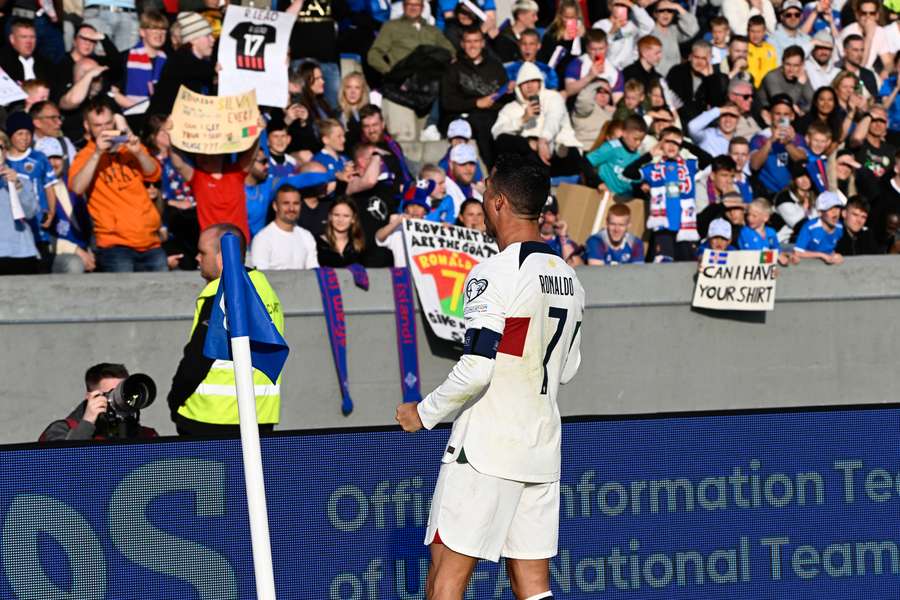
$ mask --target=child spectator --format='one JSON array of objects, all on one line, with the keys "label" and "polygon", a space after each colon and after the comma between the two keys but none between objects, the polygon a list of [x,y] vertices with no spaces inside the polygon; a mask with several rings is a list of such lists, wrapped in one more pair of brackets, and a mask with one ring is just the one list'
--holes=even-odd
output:
[{"label": "child spectator", "polygon": [[[30,185],[24,185],[24,179],[13,169],[4,163],[5,155],[9,147],[9,140],[0,131],[0,197],[0,275],[13,275],[36,274],[40,271],[39,253],[32,233],[27,223],[38,213],[39,203]],[[18,203],[14,201],[9,186],[14,186]]]},{"label": "child spectator", "polygon": [[389,249],[393,253],[394,267],[407,267],[406,254],[403,238],[402,225],[406,219],[425,219],[431,209],[428,201],[429,195],[434,189],[434,182],[426,179],[420,179],[416,182],[412,182],[409,186],[401,204],[401,213],[391,215],[388,223],[376,232],[375,241],[378,246]]},{"label": "child spectator", "polygon": [[470,198],[465,200],[461,206],[460,213],[455,224],[456,225],[483,232],[486,231],[485,217],[482,202],[474,198]]},{"label": "child spectator", "polygon": [[749,20],[747,26],[747,36],[749,40],[748,51],[748,71],[753,77],[754,86],[759,88],[765,75],[778,67],[779,58],[773,45],[766,41],[766,26],[765,19],[760,15],[754,15]]},{"label": "child spectator", "polygon": [[733,229],[731,223],[723,218],[717,218],[710,223],[707,236],[700,244],[697,249],[697,258],[701,260],[705,249],[710,249],[716,251],[731,251],[736,249],[732,243]]},{"label": "child spectator", "polygon": [[588,238],[585,244],[585,259],[588,265],[614,265],[644,262],[644,249],[643,242],[627,230],[630,225],[631,217],[631,212],[627,204],[616,204],[609,208],[606,219],[606,228]]},{"label": "child spectator", "polygon": [[710,64],[715,65],[727,60],[729,48],[729,39],[731,31],[727,19],[721,16],[717,16],[710,19],[711,35],[711,44],[712,48]]},{"label": "child spectator", "polygon": [[453,200],[446,191],[446,174],[441,167],[431,164],[426,164],[419,172],[420,180],[427,180],[434,184],[429,190],[427,201],[429,209],[425,217],[426,220],[451,224],[457,219]]},{"label": "child spectator", "polygon": [[[767,225],[772,212],[772,205],[764,198],[756,198],[747,207],[745,224],[739,231],[737,242],[738,250],[780,250],[780,244],[775,230]],[[790,261],[790,256],[779,252],[778,262],[783,265],[787,265]]]},{"label": "child spectator", "polygon": [[[508,80],[512,82],[516,80],[520,68],[526,63],[532,63],[539,68],[545,77],[545,84],[548,89],[558,90],[560,86],[559,78],[555,70],[545,63],[537,60],[537,55],[540,48],[540,35],[535,29],[527,29],[521,35],[518,41],[518,49],[519,59],[506,63],[505,68],[507,74]],[[572,63],[580,63],[579,61],[572,61]]]},{"label": "child spectator", "polygon": [[645,88],[644,84],[636,80],[627,80],[624,85],[622,96],[617,103],[612,119],[622,121],[631,116],[643,116],[643,110],[642,106],[645,99]]},{"label": "child spectator", "polygon": [[826,191],[817,198],[816,207],[820,216],[809,220],[804,224],[799,233],[795,245],[795,251],[799,259],[817,258],[828,264],[842,264],[843,256],[836,251],[837,244],[843,235],[843,226],[840,221],[842,201],[838,194],[830,191]]},{"label": "child spectator", "polygon": [[829,188],[828,177],[828,157],[827,153],[832,142],[832,133],[828,126],[820,122],[814,122],[809,125],[805,139],[808,157],[807,164],[807,171],[814,186],[819,193],[823,192]]},{"label": "child spectator", "polygon": [[633,116],[626,119],[624,123],[621,138],[609,140],[586,156],[591,165],[598,169],[598,173],[604,185],[614,194],[628,198],[632,197],[634,181],[624,176],[623,172],[625,168],[639,157],[638,150],[647,132],[647,126],[643,119]]},{"label": "child spectator", "polygon": [[748,139],[741,137],[734,137],[729,144],[728,154],[735,162],[735,171],[734,184],[747,204],[753,199],[752,185],[750,179],[750,170],[748,164],[750,151]]},{"label": "child spectator", "polygon": [[266,126],[267,140],[269,155],[269,174],[277,180],[289,176],[295,172],[297,163],[295,159],[286,152],[292,139],[287,126],[283,118],[273,117]]},{"label": "child spectator", "polygon": [[351,176],[347,169],[352,172],[351,161],[344,155],[346,136],[342,125],[335,119],[326,118],[320,121],[318,126],[323,146],[321,150],[313,156],[313,160],[323,165],[339,181],[346,183],[350,180]]}]

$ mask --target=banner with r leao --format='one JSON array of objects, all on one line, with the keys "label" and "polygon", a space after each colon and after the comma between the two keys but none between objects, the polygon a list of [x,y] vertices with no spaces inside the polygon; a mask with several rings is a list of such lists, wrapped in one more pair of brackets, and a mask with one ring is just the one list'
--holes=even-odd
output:
[{"label": "banner with r leao", "polygon": [[[472,229],[410,218],[404,222],[404,241],[410,268],[423,312],[429,325],[436,336],[454,342],[463,343],[465,331],[463,309],[464,295],[469,291],[464,289],[469,271],[478,263],[498,253],[496,242],[488,235]],[[472,294],[477,295],[477,290],[472,290]]]},{"label": "banner with r leao", "polygon": [[778,250],[750,251],[719,251],[706,249],[701,260],[692,306],[717,310],[768,311],[774,310]]}]

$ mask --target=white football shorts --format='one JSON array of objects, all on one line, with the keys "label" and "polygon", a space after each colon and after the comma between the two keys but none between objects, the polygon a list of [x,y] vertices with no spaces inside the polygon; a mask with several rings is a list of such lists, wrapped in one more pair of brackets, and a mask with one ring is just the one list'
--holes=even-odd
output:
[{"label": "white football shorts", "polygon": [[551,558],[557,554],[560,498],[559,482],[541,483],[527,483],[503,479],[477,472],[469,463],[442,463],[432,501],[424,544],[441,543],[453,551],[466,555],[498,562],[500,557],[529,560]]}]

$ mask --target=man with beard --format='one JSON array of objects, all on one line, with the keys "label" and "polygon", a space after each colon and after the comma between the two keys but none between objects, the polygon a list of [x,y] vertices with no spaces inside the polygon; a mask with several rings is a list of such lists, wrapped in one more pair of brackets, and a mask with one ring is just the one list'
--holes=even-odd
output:
[{"label": "man with beard", "polygon": [[[368,179],[360,182],[361,189],[349,197],[356,203],[359,213],[359,220],[365,236],[366,244],[364,266],[369,267],[392,267],[394,263],[391,251],[376,244],[375,237],[378,230],[389,222],[390,216],[396,213],[399,205],[393,179],[382,169],[378,169],[382,174],[374,180]],[[368,173],[371,165],[374,170],[389,153],[368,142],[362,142],[354,148],[353,160],[360,173]]]},{"label": "man with beard", "polygon": [[468,113],[468,120],[472,127],[481,158],[489,169],[493,163],[493,141],[490,132],[500,108],[498,101],[507,90],[507,75],[502,63],[483,53],[485,43],[483,31],[475,25],[463,32],[462,41],[462,52],[457,61],[450,66],[444,76],[441,87],[442,92],[441,101],[443,109],[451,120],[464,113]]},{"label": "man with beard", "polygon": [[890,169],[897,149],[886,141],[888,129],[887,119],[888,115],[884,107],[876,104],[871,107],[866,115],[861,119],[848,143],[849,147],[856,149],[855,159],[860,163],[861,167],[856,173],[857,188],[864,197],[873,198],[877,196],[879,181]]},{"label": "man with beard", "polygon": [[834,50],[834,43],[829,30],[822,30],[812,39],[812,49],[810,55],[805,62],[805,70],[812,88],[816,90],[822,87],[828,87],[840,71],[833,56]]},{"label": "man with beard", "polygon": [[[406,159],[400,144],[389,135],[385,129],[385,122],[380,108],[371,104],[362,108],[359,113],[361,125],[362,141],[373,145],[387,152],[383,156],[386,170],[390,173],[395,194],[399,192],[402,187],[412,179]],[[357,166],[360,173],[366,169]]]},{"label": "man with beard", "polygon": [[806,54],[812,50],[811,37],[800,28],[803,7],[799,0],[786,0],[781,6],[781,11],[779,15],[779,22],[773,34],[768,37],[768,41],[774,46],[778,56],[781,56],[786,48],[793,45],[801,46]]},{"label": "man with beard", "polygon": [[847,71],[857,76],[863,84],[869,95],[874,98],[878,98],[878,80],[874,72],[863,65],[865,54],[865,41],[863,37],[859,35],[850,35],[845,37],[843,41],[844,59],[838,66]]},{"label": "man with beard", "polygon": [[713,65],[712,74],[705,78],[697,93],[698,98],[705,98],[707,106],[720,106],[725,103],[728,93],[730,82],[737,79],[747,82],[752,86],[753,82],[752,76],[748,72],[749,63],[747,58],[749,42],[747,36],[733,35],[729,43],[727,58],[717,64]]},{"label": "man with beard", "polygon": [[666,80],[670,88],[678,97],[681,101],[682,105],[678,112],[682,122],[686,123],[705,110],[707,105],[706,98],[700,97],[698,93],[705,78],[713,74],[713,70],[710,62],[711,54],[711,47],[708,41],[698,40],[691,45],[691,52],[687,61],[674,66],[669,70]]},{"label": "man with beard", "polygon": [[804,71],[804,51],[798,46],[791,46],[784,51],[780,68],[771,71],[765,76],[757,93],[757,99],[760,106],[768,106],[773,98],[778,95],[785,94],[790,97],[797,109],[803,114],[810,108],[814,92]]}]

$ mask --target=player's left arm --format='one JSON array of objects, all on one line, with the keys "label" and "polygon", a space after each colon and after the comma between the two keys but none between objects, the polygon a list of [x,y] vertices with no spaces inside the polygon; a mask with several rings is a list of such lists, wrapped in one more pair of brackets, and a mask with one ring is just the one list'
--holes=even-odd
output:
[{"label": "player's left arm", "polygon": [[423,427],[430,429],[479,395],[491,382],[495,365],[495,358],[505,324],[506,304],[502,281],[495,270],[491,276],[490,269],[476,267],[469,273],[464,290],[465,297],[464,314],[466,329],[463,355],[453,368],[445,381],[418,404],[401,404],[397,411],[397,419],[406,431],[415,431]]}]

